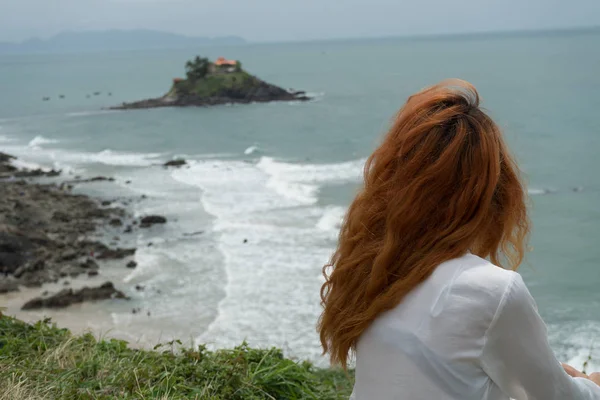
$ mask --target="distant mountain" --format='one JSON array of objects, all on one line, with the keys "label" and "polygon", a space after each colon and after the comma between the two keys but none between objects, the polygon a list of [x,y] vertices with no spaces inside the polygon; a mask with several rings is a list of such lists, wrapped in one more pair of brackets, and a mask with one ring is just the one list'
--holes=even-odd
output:
[{"label": "distant mountain", "polygon": [[19,43],[0,42],[0,54],[21,53],[61,53],[115,51],[130,50],[163,49],[218,45],[237,45],[246,43],[243,38],[232,36],[208,38],[204,37],[194,37],[165,32],[146,30],[110,30],[108,31],[89,31],[73,32],[69,31],[58,34],[46,40],[35,38]]}]

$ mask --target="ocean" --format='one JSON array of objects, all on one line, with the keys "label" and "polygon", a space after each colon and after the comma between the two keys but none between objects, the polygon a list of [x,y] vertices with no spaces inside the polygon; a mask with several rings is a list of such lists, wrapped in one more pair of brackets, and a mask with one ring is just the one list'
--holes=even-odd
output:
[{"label": "ocean", "polygon": [[[534,227],[530,253],[521,271],[548,326],[551,343],[560,359],[580,367],[591,352],[595,360],[600,359],[595,340],[600,338],[600,123],[600,31],[585,32],[342,41],[86,54],[0,56],[0,150],[20,157],[23,162],[61,169],[66,175],[113,176],[117,182],[80,185],[75,190],[127,204],[135,215],[162,214],[170,223],[129,236],[109,229],[106,233],[138,247],[136,270],[119,265],[109,266],[101,272],[134,297],[131,302],[87,304],[49,313],[54,319],[146,344],[177,338],[216,347],[236,346],[246,339],[253,346],[280,346],[289,355],[323,364],[315,327],[320,308],[321,269],[333,250],[340,221],[360,183],[363,163],[385,132],[397,110],[411,93],[448,77],[470,80],[479,90],[483,105],[501,125],[528,181]],[[165,94],[173,78],[182,76],[185,61],[197,54],[214,58],[220,55],[241,60],[245,69],[269,82],[307,92],[315,98],[310,102],[272,103],[201,108],[106,111],[107,106]],[[189,160],[188,168],[166,169],[160,165],[178,156]],[[152,312],[131,314],[135,306]],[[134,291],[134,285],[144,285],[144,292]]]}]

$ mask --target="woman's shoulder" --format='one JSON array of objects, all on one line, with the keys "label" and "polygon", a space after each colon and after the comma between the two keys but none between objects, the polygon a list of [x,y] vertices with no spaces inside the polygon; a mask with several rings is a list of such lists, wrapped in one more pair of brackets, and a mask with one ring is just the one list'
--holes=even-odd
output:
[{"label": "woman's shoulder", "polygon": [[508,291],[512,290],[516,287],[526,289],[519,274],[513,271],[501,268],[484,259],[470,253],[456,260],[460,265],[458,268],[458,272],[450,284],[450,292],[455,299],[460,298],[467,299],[469,303],[490,309],[496,309],[500,304]]}]

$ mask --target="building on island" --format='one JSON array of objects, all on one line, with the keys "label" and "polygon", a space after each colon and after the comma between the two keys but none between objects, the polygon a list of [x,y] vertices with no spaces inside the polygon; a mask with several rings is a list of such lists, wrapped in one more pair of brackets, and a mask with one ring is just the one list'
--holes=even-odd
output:
[{"label": "building on island", "polygon": [[238,61],[236,60],[230,60],[226,59],[223,57],[218,57],[216,61],[214,62],[215,70],[214,72],[235,72],[238,67]]}]

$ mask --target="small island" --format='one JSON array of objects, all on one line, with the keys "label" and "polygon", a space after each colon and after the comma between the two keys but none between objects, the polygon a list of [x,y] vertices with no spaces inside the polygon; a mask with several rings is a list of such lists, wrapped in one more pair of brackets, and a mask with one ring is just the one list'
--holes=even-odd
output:
[{"label": "small island", "polygon": [[268,83],[250,74],[242,69],[241,62],[220,57],[213,63],[209,59],[198,56],[186,63],[186,78],[175,78],[169,92],[161,97],[126,103],[110,108],[116,110],[141,109],[163,107],[210,106],[236,103],[245,104],[256,102],[289,101],[306,101],[311,99],[302,91],[289,91],[277,86]]}]

